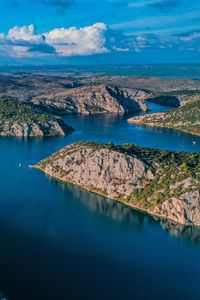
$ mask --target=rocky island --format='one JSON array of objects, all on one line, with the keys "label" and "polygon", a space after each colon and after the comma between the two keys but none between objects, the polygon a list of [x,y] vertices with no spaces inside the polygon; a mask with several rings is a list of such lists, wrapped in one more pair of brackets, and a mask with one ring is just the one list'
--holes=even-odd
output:
[{"label": "rocky island", "polygon": [[119,146],[111,143],[105,144],[86,142],[79,142],[66,147],[38,163],[35,168],[40,169],[48,175],[66,182],[72,183],[90,191],[94,192],[119,201],[134,208],[142,210],[152,215],[171,220],[180,224],[200,226],[200,153],[183,153],[163,151],[140,147],[130,144]]},{"label": "rocky island", "polygon": [[49,114],[43,112],[32,104],[24,103],[15,100],[4,98],[0,98],[0,136],[6,136],[29,137],[33,137],[56,136],[64,136],[69,134],[73,131],[72,127],[71,127],[64,123],[61,119]]},{"label": "rocky island", "polygon": [[200,97],[198,97],[195,101],[189,102],[174,110],[173,110],[166,112],[157,113],[149,114],[148,115],[131,118],[127,121],[138,124],[142,124],[155,127],[161,127],[170,128],[178,130],[200,136]]}]

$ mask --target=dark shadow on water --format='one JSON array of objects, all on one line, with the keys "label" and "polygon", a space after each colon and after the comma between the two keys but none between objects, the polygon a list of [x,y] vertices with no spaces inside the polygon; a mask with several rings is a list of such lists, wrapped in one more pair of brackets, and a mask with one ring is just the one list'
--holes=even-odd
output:
[{"label": "dark shadow on water", "polygon": [[200,229],[199,227],[189,226],[180,225],[168,220],[159,220],[160,224],[165,231],[170,235],[175,238],[180,239],[189,244],[200,246]]},{"label": "dark shadow on water", "polygon": [[141,231],[146,224],[149,224],[157,226],[161,226],[163,230],[167,232],[171,237],[182,240],[188,244],[200,246],[200,228],[192,226],[186,226],[178,224],[166,219],[161,219],[149,215],[131,208],[121,203],[102,196],[94,193],[89,192],[79,187],[69,183],[66,183],[47,177],[60,187],[63,191],[72,194],[73,198],[80,202],[90,210],[98,213],[122,223],[130,225],[133,231]]}]

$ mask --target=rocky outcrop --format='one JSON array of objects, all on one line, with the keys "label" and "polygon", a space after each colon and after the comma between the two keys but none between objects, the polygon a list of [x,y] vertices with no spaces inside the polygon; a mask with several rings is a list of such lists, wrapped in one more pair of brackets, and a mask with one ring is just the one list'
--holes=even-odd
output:
[{"label": "rocky outcrop", "polygon": [[6,136],[27,137],[36,137],[55,136],[64,136],[69,134],[73,131],[72,127],[66,125],[63,121],[59,120],[58,121],[54,120],[45,122],[38,122],[36,119],[35,121],[29,122],[21,122],[17,121],[15,122],[11,122],[7,121],[3,123],[0,123],[0,136]]},{"label": "rocky outcrop", "polygon": [[187,192],[178,197],[174,197],[167,200],[159,207],[156,207],[154,210],[155,213],[160,216],[169,219],[173,220],[178,223],[181,224],[193,225],[200,226],[200,194],[199,190],[197,190],[193,192]]},{"label": "rocky outcrop", "polygon": [[3,97],[5,98],[0,98],[0,136],[7,136],[30,137],[57,136],[63,136],[67,135],[73,131],[72,127],[64,123],[60,118],[55,116],[51,114],[48,114],[40,108],[37,107],[32,104],[25,103],[12,99]]},{"label": "rocky outcrop", "polygon": [[154,176],[148,170],[146,165],[140,160],[135,157],[127,156],[127,155],[104,148],[100,149],[95,149],[86,145],[75,144],[64,149],[57,153],[51,161],[40,165],[47,174],[78,185],[89,190],[93,190],[106,195],[111,198],[115,198],[119,197],[124,198],[130,196],[134,188],[141,188],[141,179],[145,177]]},{"label": "rocky outcrop", "polygon": [[[93,143],[76,143],[61,150],[50,157],[40,162],[36,167],[50,176],[57,178],[63,181],[72,183],[90,191],[121,201],[130,206],[143,210],[153,215],[172,220],[175,222],[186,225],[193,225],[200,226],[200,204],[199,181],[191,178],[183,180],[182,182],[177,183],[172,170],[170,175],[167,169],[170,161],[166,161],[166,165],[161,168],[158,160],[154,165],[148,157],[160,157],[161,163],[163,160],[162,155],[167,155],[171,154],[155,152],[154,150],[148,150],[144,156],[145,149],[131,148],[132,154],[130,154],[127,147],[123,148]],[[181,168],[179,176],[188,176],[185,172],[181,173]],[[169,186],[164,189],[167,179]],[[169,177],[164,177],[163,173],[167,173]],[[177,162],[180,163],[180,157]],[[156,187],[153,191],[152,187]],[[172,156],[174,161],[174,154]]]},{"label": "rocky outcrop", "polygon": [[139,94],[136,90],[125,88],[110,87],[103,84],[98,85],[86,86],[73,89],[68,89],[58,93],[49,94],[41,95],[32,99],[33,103],[50,109],[54,111],[59,111],[65,113],[83,113],[87,114],[96,113],[121,113],[137,111],[144,111],[148,110],[148,106],[144,102],[145,96],[145,92]]}]

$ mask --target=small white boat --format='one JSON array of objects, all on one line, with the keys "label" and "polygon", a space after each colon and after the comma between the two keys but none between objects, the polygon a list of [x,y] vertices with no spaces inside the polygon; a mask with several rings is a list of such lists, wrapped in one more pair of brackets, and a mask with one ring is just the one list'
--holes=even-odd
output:
[{"label": "small white boat", "polygon": [[193,144],[196,144],[196,141],[193,141]]},{"label": "small white boat", "polygon": [[19,168],[22,168],[22,163],[19,163]]}]

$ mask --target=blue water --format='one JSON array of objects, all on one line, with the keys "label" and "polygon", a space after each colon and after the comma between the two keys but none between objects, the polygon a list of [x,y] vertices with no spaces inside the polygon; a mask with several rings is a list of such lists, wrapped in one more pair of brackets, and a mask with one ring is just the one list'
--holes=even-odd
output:
[{"label": "blue water", "polygon": [[[26,166],[35,163],[69,143],[81,140],[96,140],[105,142],[110,141],[119,143],[131,142],[145,146],[182,151],[200,151],[200,138],[171,130],[150,128],[142,126],[127,123],[127,116],[108,116],[103,115],[85,116],[71,116],[66,117],[67,122],[75,127],[76,131],[72,135],[62,138],[31,139],[25,140],[21,139],[5,138],[0,139],[0,164],[1,168],[0,199],[0,291],[12,300],[117,299],[121,300],[128,299],[160,299],[164,300],[175,299],[200,299],[200,230],[196,228],[186,228],[166,222],[162,222],[142,213],[133,210],[118,203],[86,191],[74,186],[51,179],[37,170],[30,169]],[[152,111],[158,111],[169,108],[151,104]],[[22,162],[22,168],[17,167]]]}]

